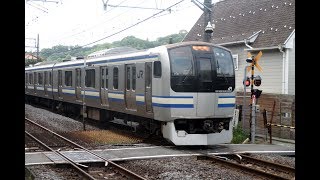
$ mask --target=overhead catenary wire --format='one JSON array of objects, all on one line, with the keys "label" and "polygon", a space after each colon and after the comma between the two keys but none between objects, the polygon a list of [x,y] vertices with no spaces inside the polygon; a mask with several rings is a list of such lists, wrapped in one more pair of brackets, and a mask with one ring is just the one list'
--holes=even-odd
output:
[{"label": "overhead catenary wire", "polygon": [[171,8],[179,4],[185,0],[182,0],[170,6],[163,10],[148,17],[132,25],[118,31],[112,34],[97,40],[87,44],[71,49],[72,50],[78,49],[83,47],[88,46],[101,41],[108,38],[118,34],[131,28],[154,17],[163,12],[166,11]]},{"label": "overhead catenary wire", "polygon": [[[130,11],[126,11],[126,12],[119,14],[118,14],[113,17],[106,20],[103,20],[103,21],[91,26],[91,27],[84,29],[76,33],[66,36],[59,38],[57,38],[54,42],[58,41],[62,39],[65,39],[73,37],[83,33],[88,32],[88,30],[90,30],[99,26],[105,23],[105,22],[109,22],[109,21],[119,17],[123,15],[124,14],[128,13]],[[109,13],[110,12],[115,9],[117,8],[113,8],[111,9],[106,11],[105,14]],[[118,4],[116,5],[120,5],[129,0],[124,0],[122,1]]]},{"label": "overhead catenary wire", "polygon": [[27,2],[26,4],[28,4],[30,6],[42,11],[43,12],[47,13],[49,12],[43,9],[41,9],[41,8]]}]

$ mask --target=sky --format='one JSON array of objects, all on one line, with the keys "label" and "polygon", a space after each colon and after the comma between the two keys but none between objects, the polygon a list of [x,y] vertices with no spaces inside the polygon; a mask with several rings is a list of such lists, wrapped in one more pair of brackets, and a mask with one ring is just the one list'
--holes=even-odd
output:
[{"label": "sky", "polygon": [[[98,44],[109,42],[119,41],[125,37],[133,35],[138,38],[146,40],[153,41],[160,37],[166,36],[172,34],[177,33],[181,30],[185,30],[189,31],[201,15],[204,12],[190,0],[96,0],[25,0],[25,44],[28,51],[36,51],[36,41],[38,33],[39,35],[39,49],[50,48],[57,45],[74,46],[76,45],[89,47]],[[170,9],[170,12],[167,8],[173,5]],[[204,0],[197,0],[202,3]],[[108,5],[104,8],[104,3]],[[212,0],[213,3],[218,0]]]}]

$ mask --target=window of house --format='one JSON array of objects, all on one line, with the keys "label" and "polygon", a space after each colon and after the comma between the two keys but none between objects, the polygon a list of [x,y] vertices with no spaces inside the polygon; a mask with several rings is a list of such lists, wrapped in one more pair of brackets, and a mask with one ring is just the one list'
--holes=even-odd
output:
[{"label": "window of house", "polygon": [[89,69],[87,70],[86,71],[85,82],[85,86],[87,87],[91,87],[95,88],[95,70],[93,69]]},{"label": "window of house", "polygon": [[65,86],[67,86],[71,87],[72,85],[72,71],[65,71]]},{"label": "window of house", "polygon": [[238,70],[238,54],[234,54],[233,56],[232,54],[234,65],[235,70]]}]

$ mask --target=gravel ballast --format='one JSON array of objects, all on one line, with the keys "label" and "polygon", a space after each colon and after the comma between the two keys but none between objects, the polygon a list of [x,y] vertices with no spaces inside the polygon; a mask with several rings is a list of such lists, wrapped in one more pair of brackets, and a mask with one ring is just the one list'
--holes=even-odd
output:
[{"label": "gravel ballast", "polygon": [[[117,162],[119,165],[123,166],[147,179],[181,179],[196,180],[201,179],[207,180],[225,179],[231,180],[266,179],[255,176],[247,172],[228,167],[208,160],[199,160],[195,157],[173,157],[171,158],[152,159],[140,160],[136,160]],[[25,106],[25,116],[55,131],[62,132],[70,132],[83,130],[83,124],[80,122],[51,112],[47,110],[34,107],[27,104]],[[70,170],[70,168],[60,168],[58,169],[53,166],[45,165],[36,165],[29,168],[33,173],[37,175],[37,179],[77,179],[79,178],[76,173]],[[295,165],[295,158],[283,156],[276,154],[253,154],[252,156],[281,164],[283,164],[294,167]],[[87,124],[86,126],[87,130],[98,130],[100,129]],[[145,144],[133,144],[128,147],[138,147],[145,146]],[[100,148],[105,147],[114,148],[116,147],[106,144],[105,146],[101,145]]]}]

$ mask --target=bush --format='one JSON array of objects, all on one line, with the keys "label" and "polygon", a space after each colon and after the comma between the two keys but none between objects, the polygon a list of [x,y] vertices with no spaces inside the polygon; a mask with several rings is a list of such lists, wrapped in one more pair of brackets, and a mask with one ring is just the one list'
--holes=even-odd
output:
[{"label": "bush", "polygon": [[234,128],[233,129],[233,138],[231,142],[231,143],[236,144],[241,144],[245,139],[249,137],[249,134],[243,131],[242,127],[238,124],[238,126]]}]

